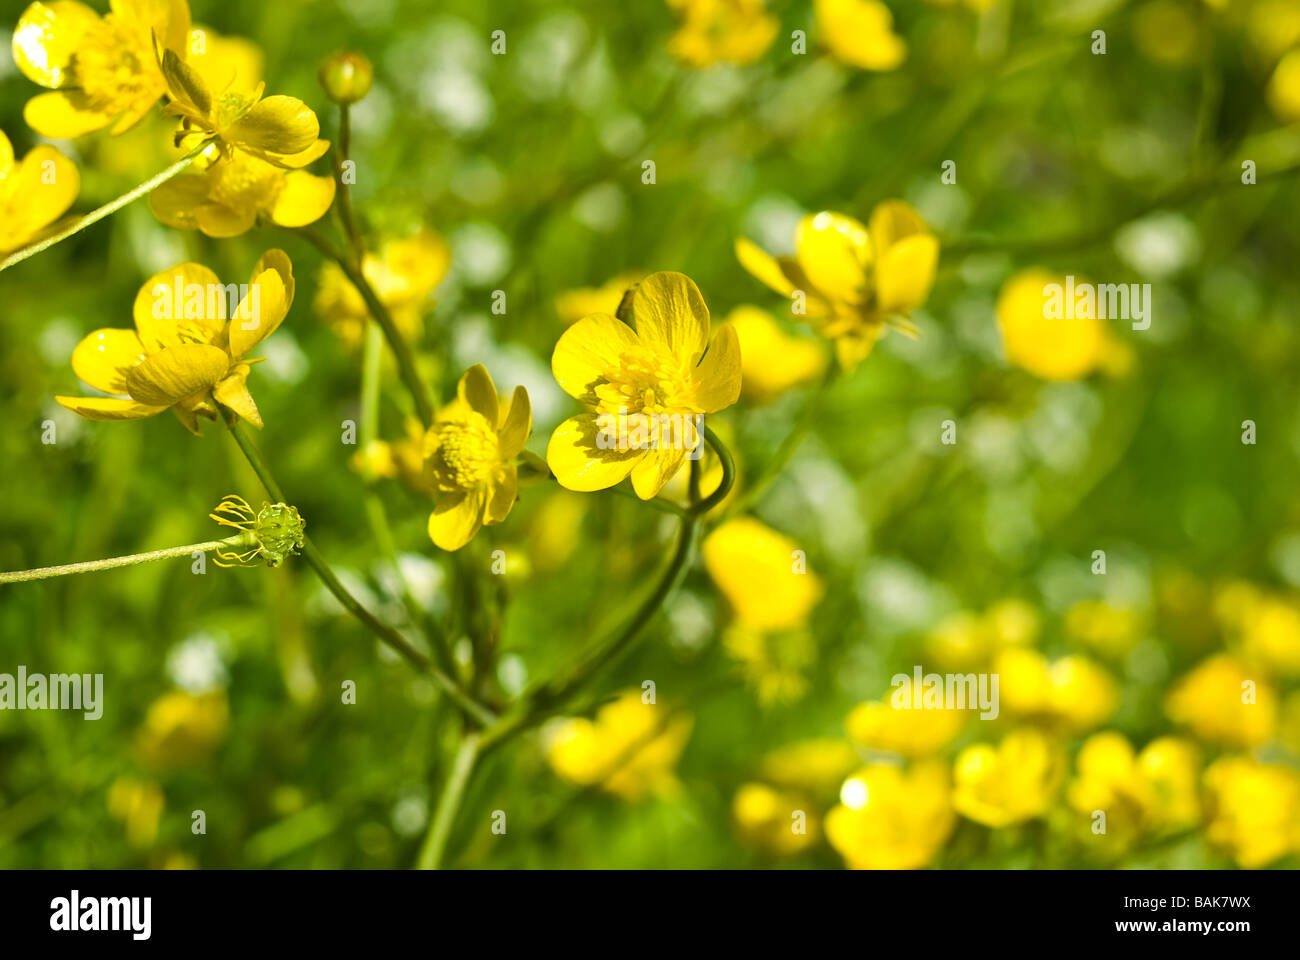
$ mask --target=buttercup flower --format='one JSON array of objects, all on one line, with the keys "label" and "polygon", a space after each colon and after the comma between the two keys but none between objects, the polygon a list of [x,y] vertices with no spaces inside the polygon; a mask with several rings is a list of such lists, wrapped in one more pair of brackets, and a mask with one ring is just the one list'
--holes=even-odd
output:
[{"label": "buttercup flower", "polygon": [[738,517],[715,528],[701,545],[705,569],[731,605],[737,619],[743,625],[758,630],[794,629],[806,625],[809,615],[824,593],[821,579],[807,569],[795,542],[751,517]]},{"label": "buttercup flower", "polygon": [[820,344],[805,338],[787,335],[768,311],[752,306],[739,306],[727,316],[726,322],[736,330],[742,357],[742,391],[746,398],[759,403],[770,400],[792,388],[814,380],[822,374],[827,364],[827,356]]},{"label": "buttercup flower", "polygon": [[969,715],[966,711],[954,709],[897,709],[886,699],[882,701],[871,701],[860,704],[851,711],[846,721],[847,734],[861,746],[874,750],[890,752],[912,757],[923,756],[937,752],[955,738]]},{"label": "buttercup flower", "polygon": [[805,798],[790,792],[778,790],[762,783],[744,783],[737,790],[732,801],[732,816],[743,839],[754,847],[779,855],[792,855],[807,849],[817,841],[819,833],[819,822]]},{"label": "buttercup flower", "polygon": [[1205,831],[1207,839],[1230,854],[1242,868],[1263,868],[1291,851],[1300,851],[1300,773],[1280,764],[1265,764],[1246,757],[1225,757],[1216,761],[1207,769],[1204,780],[1208,793],[1209,821]]},{"label": "buttercup flower", "polygon": [[745,269],[776,292],[792,298],[792,311],[803,306],[802,316],[811,321],[822,335],[834,341],[841,366],[849,371],[867,356],[889,321],[910,332],[906,314],[925,302],[933,282],[940,247],[921,217],[906,202],[891,200],[879,204],[871,214],[869,227],[846,215],[825,211],[802,218],[796,231],[796,256],[773,258],[744,237],[736,241],[736,255]]},{"label": "buttercup flower", "polygon": [[102,16],[77,0],[56,0],[48,3],[33,3],[22,13],[13,36],[13,56],[20,70],[31,80],[52,90],[29,100],[23,114],[28,125],[49,138],[72,138],[110,126],[113,134],[121,133],[139,121],[167,90],[155,51],[155,40],[166,49],[184,52],[190,28],[190,14],[186,0],[114,0],[111,12]]},{"label": "buttercup flower", "polygon": [[970,746],[960,753],[954,764],[955,788],[953,802],[958,812],[972,820],[997,829],[1044,814],[1057,792],[1064,775],[1065,758],[1060,748],[1044,734],[1031,728],[1010,731],[998,746],[982,743]]},{"label": "buttercup flower", "polygon": [[925,642],[926,654],[942,666],[959,670],[984,665],[996,654],[1004,649],[1031,645],[1037,640],[1041,620],[1035,609],[1023,600],[1007,598],[992,604],[983,614],[963,610],[945,617],[931,632]]},{"label": "buttercup flower", "polygon": [[219,691],[197,695],[181,691],[173,691],[162,696],[151,705],[137,739],[137,745],[142,761],[149,766],[164,770],[202,761],[225,736],[228,725],[229,711],[226,695]]},{"label": "buttercup flower", "polygon": [[762,779],[777,786],[820,793],[837,788],[858,763],[857,753],[848,742],[840,738],[817,738],[795,742],[776,749],[764,755],[759,763],[759,774]]},{"label": "buttercup flower", "polygon": [[1112,657],[1120,657],[1129,652],[1141,637],[1142,623],[1137,610],[1128,606],[1114,606],[1102,600],[1089,599],[1077,602],[1066,613],[1066,628],[1071,637],[1089,648]]},{"label": "buttercup flower", "polygon": [[1240,646],[1242,653],[1275,674],[1290,675],[1300,673],[1300,602],[1293,597],[1275,594],[1246,583],[1235,583],[1221,589],[1216,599],[1216,614],[1230,642]]},{"label": "buttercup flower", "polygon": [[528,394],[522,386],[516,388],[509,404],[502,402],[486,369],[480,363],[468,369],[459,381],[457,399],[440,411],[425,437],[426,468],[439,494],[428,524],[429,537],[441,549],[455,551],[467,544],[484,524],[491,525],[503,522],[517,499],[518,475],[514,460],[522,451],[531,432],[532,416]]},{"label": "buttercup flower", "polygon": [[746,679],[755,689],[759,703],[765,706],[796,701],[806,693],[809,685],[805,672],[816,660],[816,644],[808,630],[802,629],[769,632],[759,631],[740,624],[733,624],[724,632],[723,645],[728,654],[739,662]]},{"label": "buttercup flower", "polygon": [[697,286],[682,273],[655,272],[636,286],[629,301],[633,327],[609,314],[595,314],[575,323],[559,338],[552,357],[552,370],[561,388],[593,409],[563,422],[551,435],[546,461],[562,486],[579,492],[610,488],[629,476],[639,498],[652,500],[703,440],[695,418],[722,410],[737,401],[741,385],[741,365],[735,330],[724,325],[710,345],[710,315]]},{"label": "buttercup flower", "polygon": [[1131,362],[1130,353],[1093,310],[1088,316],[1077,315],[1071,319],[1049,317],[1046,290],[1051,284],[1065,289],[1066,277],[1032,267],[1015,275],[1003,287],[997,300],[996,317],[1008,363],[1044,380],[1067,381],[1080,379],[1098,371],[1113,374],[1123,373]]},{"label": "buttercup flower", "polygon": [[897,68],[905,59],[907,50],[906,43],[892,31],[893,16],[887,6],[877,0],[813,0],[818,38],[829,48],[835,58],[848,65],[874,71],[888,71]]},{"label": "buttercup flower", "polygon": [[841,803],[827,814],[824,824],[827,838],[849,867],[855,869],[918,869],[931,862],[946,842],[955,823],[949,777],[945,763],[926,759],[906,768],[879,764],[866,767],[845,781],[841,790]]},{"label": "buttercup flower", "polygon": [[51,226],[73,203],[79,191],[80,179],[75,165],[56,149],[47,145],[37,145],[20,161],[16,161],[12,146],[7,136],[0,130],[0,255],[15,250],[40,239]]},{"label": "buttercup flower", "polygon": [[1198,794],[1199,758],[1195,745],[1179,738],[1165,737],[1152,742],[1139,754],[1122,734],[1109,731],[1090,736],[1080,749],[1077,759],[1077,775],[1067,790],[1071,807],[1088,817],[1097,809],[1107,813],[1107,835],[1119,838],[1121,851],[1142,831],[1153,832],[1191,827],[1199,821],[1200,805]]},{"label": "buttercup flower", "polygon": [[235,285],[223,286],[211,269],[187,262],[153,276],[141,288],[134,303],[135,331],[103,328],[85,337],[72,353],[72,368],[86,384],[110,396],[88,398],[61,396],[54,398],[65,407],[92,420],[126,420],[150,417],[170,408],[190,431],[198,435],[198,416],[216,419],[219,408],[261,427],[263,422],[245,382],[254,362],[247,354],[280,326],[294,299],[294,280],[288,256],[281,250],[270,250],[259,260],[235,310],[228,307],[227,294]]},{"label": "buttercup flower", "polygon": [[995,661],[994,670],[1000,677],[1000,699],[1006,710],[1014,715],[1043,722],[1062,729],[1079,732],[1094,728],[1109,718],[1118,705],[1118,694],[1114,680],[1107,672],[1085,657],[1069,655],[1050,662],[1035,649],[1011,648],[1002,652]]},{"label": "buttercup flower", "polygon": [[1208,742],[1238,747],[1256,746],[1269,740],[1274,732],[1278,707],[1276,694],[1260,675],[1247,669],[1240,661],[1227,653],[1208,658],[1179,680],[1165,698],[1165,711],[1173,722],[1185,725],[1199,738]]},{"label": "buttercup flower", "polygon": [[598,709],[594,720],[575,718],[564,720],[555,726],[550,736],[547,757],[552,767],[563,779],[580,786],[595,786],[628,800],[635,800],[654,792],[661,793],[675,789],[677,782],[672,771],[689,738],[693,723],[690,715],[659,704],[645,704],[640,689],[625,690],[614,700]]},{"label": "buttercup flower", "polygon": [[779,21],[765,10],[765,0],[668,0],[669,6],[676,10],[682,21],[680,28],[668,41],[668,51],[680,61],[692,67],[705,67],[720,62],[743,65],[752,63],[762,57],[774,40],[779,29]]}]

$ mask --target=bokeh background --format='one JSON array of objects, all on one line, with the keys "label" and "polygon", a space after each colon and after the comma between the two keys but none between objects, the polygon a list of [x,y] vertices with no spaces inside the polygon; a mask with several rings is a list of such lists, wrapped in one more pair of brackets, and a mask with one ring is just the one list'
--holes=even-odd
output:
[{"label": "bokeh background", "polygon": [[[569,321],[616,303],[629,274],[679,269],[699,283],[717,325],[741,307],[766,311],[740,403],[715,419],[737,456],[744,499],[801,422],[807,432],[786,468],[742,504],[751,519],[720,529],[635,653],[597,681],[586,720],[550,723],[494,755],[472,784],[454,828],[447,862],[472,867],[1204,866],[1295,867],[1300,861],[1300,417],[1297,255],[1300,9],[1274,0],[887,2],[907,55],[888,69],[862,69],[804,1],[724,5],[753,36],[719,63],[683,63],[691,3],[192,0],[195,22],[259,45],[269,90],[306,99],[333,138],[336,116],[315,80],[324,57],[351,48],[374,61],[375,89],[353,111],[354,201],[370,241],[435,230],[451,253],[445,276],[428,266],[417,353],[441,401],[468,365],[484,362],[499,387],[527,386],[535,409],[534,453],[576,405],[553,383],[549,353]],[[0,711],[0,867],[404,867],[413,864],[455,744],[451,706],[339,609],[304,565],[194,573],[180,561],[0,588],[0,671],[104,673],[104,716]],[[282,246],[293,259],[299,295],[251,381],[266,424],[259,441],[316,540],[356,593],[413,636],[400,583],[439,617],[463,598],[466,567],[504,549],[508,572],[493,581],[492,685],[505,697],[546,675],[640,595],[670,547],[674,520],[628,498],[527,487],[510,518],[453,561],[425,536],[430,500],[391,474],[411,409],[391,370],[381,399],[383,450],[341,444],[341,422],[358,417],[361,351],[319,295],[321,256],[298,236],[269,226],[222,242],[162,226],[142,201],[0,277],[0,569],[16,569],[149,550],[217,535],[206,514],[228,492],[257,500],[258,484],[219,424],[192,438],[170,416],[117,425],[81,421],[52,400],[80,390],[68,356],[89,330],[129,324],[132,299],[147,276],[188,258],[241,281],[264,250]],[[865,220],[880,200],[909,201],[941,239],[939,274],[911,338],[890,331],[858,369],[817,387],[828,348],[736,261],[736,237],[789,253],[800,215],[830,208]],[[998,301],[1023,270],[1154,286],[1151,328],[1107,321],[1087,344],[1040,329],[1011,364]],[[131,133],[59,143],[83,173],[79,212],[115,197],[171,162],[170,127],[156,112]],[[927,718],[871,706],[918,663],[928,670],[997,671],[1002,679],[999,719]],[[23,103],[38,91],[5,54],[0,57],[0,124],[20,156],[41,140],[22,123]],[[387,507],[398,567],[379,548],[366,503],[373,494]],[[795,586],[781,568],[801,549],[809,571]],[[659,710],[639,710],[643,681],[655,682]],[[6,35],[26,5],[2,0]],[[491,31],[505,30],[507,54],[491,54]],[[189,831],[195,809],[207,812],[206,836]],[[1258,183],[1241,183],[1243,159],[1256,163]]]}]

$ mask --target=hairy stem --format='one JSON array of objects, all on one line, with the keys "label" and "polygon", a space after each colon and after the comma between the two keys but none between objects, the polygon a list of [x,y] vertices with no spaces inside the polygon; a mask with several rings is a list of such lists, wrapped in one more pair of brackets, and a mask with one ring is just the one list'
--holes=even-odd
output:
[{"label": "hairy stem", "polygon": [[168,548],[132,555],[20,571],[0,573],[0,584],[33,581],[68,575],[93,572],[190,555],[195,552],[206,552],[223,548],[245,551],[254,544],[251,531],[227,538]]}]

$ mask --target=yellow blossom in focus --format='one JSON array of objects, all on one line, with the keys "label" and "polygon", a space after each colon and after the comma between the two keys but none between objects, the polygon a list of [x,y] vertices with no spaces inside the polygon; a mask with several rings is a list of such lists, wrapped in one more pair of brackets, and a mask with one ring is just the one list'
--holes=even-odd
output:
[{"label": "yellow blossom in focus", "polygon": [[630,689],[598,710],[594,719],[574,718],[559,722],[551,737],[548,748],[548,761],[559,776],[578,786],[594,786],[628,800],[636,800],[651,793],[672,791],[677,785],[673,769],[689,737],[693,722],[689,714],[664,705],[643,703],[640,689]]},{"label": "yellow blossom in focus", "polygon": [[1233,857],[1239,866],[1249,869],[1265,867],[1289,853],[1300,851],[1300,773],[1286,765],[1261,763],[1250,758],[1230,756],[1218,759],[1206,770],[1204,781],[1207,791],[1208,822],[1205,829],[1206,839]]},{"label": "yellow blossom in focus", "polygon": [[552,371],[563,390],[592,408],[559,424],[549,440],[546,459],[558,482],[567,489],[588,492],[613,487],[630,475],[634,491],[643,501],[654,498],[704,440],[694,418],[719,411],[735,403],[742,383],[739,350],[734,329],[724,325],[710,343],[710,315],[696,284],[681,273],[662,272],[649,275],[634,288],[629,303],[633,327],[609,314],[593,314],[570,326],[559,339],[552,355]]},{"label": "yellow blossom in focus", "polygon": [[817,379],[827,367],[827,356],[818,344],[805,338],[787,335],[769,312],[757,307],[744,305],[734,308],[725,321],[735,329],[740,346],[742,369],[742,393],[751,401],[760,403],[770,400],[792,388]]},{"label": "yellow blossom in focus", "polygon": [[1055,381],[1077,380],[1098,371],[1119,375],[1125,372],[1132,363],[1126,346],[1115,338],[1095,308],[1087,312],[1077,300],[1080,310],[1089,316],[1055,317],[1049,315],[1049,289],[1061,288],[1063,311],[1066,278],[1035,267],[1014,275],[1004,285],[997,300],[996,314],[1007,361],[1041,379]]},{"label": "yellow blossom in focus", "polygon": [[[423,332],[423,316],[428,309],[430,296],[446,277],[451,261],[451,251],[445,240],[434,230],[425,228],[411,237],[387,241],[377,254],[367,254],[363,263],[363,275],[392,317],[399,330],[409,340],[418,340]],[[359,347],[371,315],[362,296],[337,264],[328,261],[321,269],[314,306],[315,313],[328,323],[349,347]]]},{"label": "yellow blossom in focus", "polygon": [[806,624],[812,609],[821,600],[824,590],[821,579],[809,570],[796,542],[751,517],[741,516],[720,525],[705,538],[702,548],[703,561],[709,575],[730,604],[738,621],[744,626],[761,631],[799,628]]},{"label": "yellow blossom in focus", "polygon": [[758,771],[762,779],[777,786],[820,793],[837,788],[858,763],[858,754],[848,742],[840,738],[815,738],[786,745],[769,752],[760,759]]},{"label": "yellow blossom in focus", "polygon": [[889,321],[910,332],[913,328],[905,316],[926,301],[933,283],[939,250],[938,242],[915,210],[901,200],[888,200],[875,207],[867,226],[846,215],[825,211],[803,217],[796,230],[794,257],[772,257],[746,238],[736,240],[736,256],[747,271],[776,292],[791,298],[792,312],[811,321],[819,333],[834,342],[841,367],[849,371],[867,356]]},{"label": "yellow blossom in focus", "polygon": [[1217,654],[1205,660],[1177,681],[1165,698],[1165,713],[1176,723],[1187,726],[1197,737],[1207,742],[1236,747],[1250,747],[1264,743],[1273,737],[1278,706],[1275,692],[1258,673],[1249,671],[1241,661],[1228,654]]},{"label": "yellow blossom in focus", "polygon": [[954,805],[959,813],[986,826],[997,828],[1041,816],[1053,801],[1064,777],[1065,759],[1061,748],[1044,734],[1031,728],[1010,731],[997,747],[984,743],[969,746],[958,755],[954,767]]},{"label": "yellow blossom in focus", "polygon": [[90,334],[73,350],[72,368],[86,384],[111,396],[90,398],[55,396],[61,405],[89,419],[105,421],[140,419],[171,409],[189,430],[198,435],[198,416],[216,419],[220,408],[260,428],[263,422],[245,382],[254,362],[247,354],[279,327],[293,303],[294,285],[291,262],[283,250],[270,250],[256,263],[244,297],[235,308],[228,303],[226,289],[211,270],[196,263],[184,263],[151,277],[139,290],[134,305],[135,331],[105,327]]},{"label": "yellow blossom in focus", "polygon": [[1142,625],[1138,612],[1131,607],[1115,607],[1101,600],[1090,599],[1077,602],[1067,611],[1065,619],[1066,630],[1072,638],[1093,650],[1111,657],[1120,657],[1131,650],[1140,637]]},{"label": "yellow blossom in focus", "polygon": [[907,51],[906,43],[893,31],[893,18],[889,8],[877,0],[814,0],[815,23],[818,36],[835,58],[848,65],[874,71],[888,71],[897,68],[905,59]]},{"label": "yellow blossom in focus", "polygon": [[758,783],[744,783],[737,790],[732,801],[732,816],[743,839],[757,848],[779,855],[790,855],[799,853],[816,843],[819,836],[819,821],[803,797]]},{"label": "yellow blossom in focus", "polygon": [[880,764],[867,766],[846,780],[841,789],[841,803],[826,815],[824,827],[829,842],[852,869],[916,869],[928,865],[943,847],[955,824],[950,781],[946,764],[936,760],[923,760],[907,768]]},{"label": "yellow blossom in focus", "polygon": [[668,40],[668,52],[684,64],[693,67],[706,67],[721,62],[743,65],[753,63],[763,56],[777,35],[780,25],[779,21],[765,10],[765,0],[667,0],[680,19],[680,27]]},{"label": "yellow blossom in focus", "polygon": [[1086,657],[1069,655],[1050,662],[1037,650],[1009,649],[998,655],[993,669],[1000,679],[1000,699],[1003,707],[1012,715],[1041,721],[1070,731],[1081,732],[1094,728],[1107,720],[1118,706],[1118,691],[1114,680],[1107,672]]},{"label": "yellow blossom in focus", "polygon": [[469,542],[483,526],[504,522],[517,499],[518,473],[513,460],[520,455],[532,430],[532,412],[527,390],[517,386],[509,403],[502,402],[486,369],[479,363],[468,369],[459,381],[457,399],[439,412],[427,434],[424,451],[428,469],[439,495],[428,524],[429,537],[442,549],[455,552]]},{"label": "yellow blossom in focus", "polygon": [[53,146],[37,145],[20,161],[16,160],[11,143],[6,135],[0,130],[0,255],[16,250],[42,238],[73,203],[80,189],[80,179],[77,167]]},{"label": "yellow blossom in focus", "polygon": [[137,123],[167,90],[155,51],[155,42],[168,50],[184,52],[190,29],[190,13],[186,0],[113,0],[112,12],[102,15],[77,0],[55,0],[47,3],[32,3],[23,12],[14,31],[12,44],[15,63],[30,80],[51,90],[29,100],[23,112],[27,124],[48,138],[74,138],[111,125],[111,134],[121,133]]},{"label": "yellow blossom in focus", "polygon": [[616,315],[625,294],[646,275],[640,271],[630,271],[619,274],[601,286],[578,288],[561,293],[555,300],[555,308],[560,318],[566,325],[570,325],[588,316],[595,314]]},{"label": "yellow blossom in focus", "polygon": [[165,806],[164,794],[157,783],[120,775],[109,787],[107,802],[109,815],[125,824],[127,840],[134,847],[147,848],[153,845],[157,837],[159,822]]},{"label": "yellow blossom in focus", "polygon": [[148,765],[164,770],[205,760],[211,751],[226,736],[229,712],[225,693],[219,692],[196,695],[173,690],[151,704],[136,742],[142,759]]},{"label": "yellow blossom in focus", "polygon": [[966,711],[954,709],[898,709],[886,700],[860,703],[850,713],[846,721],[846,730],[853,741],[869,749],[896,753],[911,757],[923,756],[935,753],[952,741],[961,729],[968,715]]},{"label": "yellow blossom in focus", "polygon": [[805,672],[816,660],[816,645],[809,631],[802,629],[774,631],[758,631],[741,623],[729,627],[723,638],[723,645],[728,654],[740,663],[745,677],[756,690],[759,703],[764,706],[793,702],[803,697],[810,685]]}]

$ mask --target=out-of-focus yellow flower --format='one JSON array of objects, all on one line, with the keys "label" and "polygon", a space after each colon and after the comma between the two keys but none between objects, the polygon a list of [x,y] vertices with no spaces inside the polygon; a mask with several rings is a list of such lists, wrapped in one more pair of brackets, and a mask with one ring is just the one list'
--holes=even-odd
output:
[{"label": "out-of-focus yellow flower", "polygon": [[1049,662],[1039,651],[1019,648],[1004,650],[995,660],[994,671],[999,677],[999,694],[1002,706],[1012,715],[1042,722],[1076,732],[1082,732],[1098,726],[1111,716],[1119,703],[1115,682],[1108,673],[1087,658],[1071,655]]},{"label": "out-of-focus yellow flower", "polygon": [[517,386],[508,405],[501,400],[485,367],[478,363],[467,370],[458,383],[458,398],[438,413],[425,438],[425,457],[439,496],[427,525],[431,540],[443,550],[454,551],[464,546],[484,526],[503,523],[517,499],[518,475],[514,460],[522,451],[532,429],[531,404],[525,387]]},{"label": "out-of-focus yellow flower", "polygon": [[1077,380],[1097,371],[1120,375],[1131,365],[1131,352],[1112,333],[1094,309],[1086,316],[1055,318],[1049,315],[1047,289],[1054,284],[1065,290],[1066,278],[1035,267],[1015,275],[1006,282],[997,298],[996,313],[1008,362],[1044,380],[1061,381]]},{"label": "out-of-focus yellow flower", "polygon": [[998,828],[1037,817],[1045,812],[1055,797],[1064,777],[1065,759],[1062,749],[1046,735],[1032,728],[1023,728],[1010,731],[997,747],[984,743],[969,746],[958,755],[954,767],[954,805],[959,813],[986,826]]},{"label": "out-of-focus yellow flower", "polygon": [[196,25],[190,31],[187,49],[183,58],[190,68],[197,72],[208,89],[224,94],[251,95],[262,81],[265,61],[264,53],[256,43],[241,37],[221,35],[208,27]]},{"label": "out-of-focus yellow flower", "polygon": [[376,440],[359,448],[349,462],[349,466],[370,483],[380,479],[399,479],[415,492],[430,495],[437,491],[425,468],[424,444],[425,430],[417,418],[409,416],[405,423],[405,436],[392,441]]},{"label": "out-of-focus yellow flower", "polygon": [[849,371],[867,356],[889,321],[910,332],[912,328],[905,315],[925,302],[933,283],[940,246],[917,212],[900,200],[879,203],[870,216],[869,227],[846,215],[825,211],[804,217],[796,228],[796,256],[774,258],[743,237],[736,241],[736,255],[747,271],[775,291],[792,299],[792,312],[811,321],[820,334],[834,341],[841,366]]},{"label": "out-of-focus yellow flower", "polygon": [[741,516],[720,525],[706,537],[702,549],[704,564],[711,578],[729,602],[741,625],[757,630],[795,629],[806,625],[812,609],[822,597],[824,588],[819,577],[807,570],[806,561],[795,542],[751,517]]},{"label": "out-of-focus yellow flower", "polygon": [[772,399],[790,389],[818,378],[826,368],[827,356],[818,344],[805,338],[787,335],[769,312],[755,306],[743,305],[732,310],[725,321],[736,330],[740,346],[742,365],[742,392],[751,401],[761,403]]},{"label": "out-of-focus yellow flower", "polygon": [[11,142],[0,130],[0,255],[18,249],[42,238],[73,203],[80,189],[80,178],[76,166],[55,148],[47,145],[37,145],[20,161],[16,161]]},{"label": "out-of-focus yellow flower", "polygon": [[1279,764],[1265,764],[1246,757],[1223,757],[1213,762],[1206,771],[1204,780],[1207,791],[1208,822],[1204,833],[1210,842],[1226,851],[1243,868],[1263,867],[1300,848],[1300,772]]},{"label": "out-of-focus yellow flower", "polygon": [[634,288],[630,303],[635,329],[610,314],[594,314],[570,326],[558,340],[552,358],[552,371],[563,390],[592,409],[566,420],[551,435],[546,458],[559,483],[568,489],[586,492],[610,488],[630,476],[638,498],[653,499],[704,440],[695,418],[724,409],[737,401],[741,385],[741,363],[734,329],[724,325],[710,343],[710,314],[694,281],[680,273],[662,272],[649,275]]},{"label": "out-of-focus yellow flower", "polygon": [[1178,681],[1165,698],[1165,710],[1170,719],[1189,728],[1199,738],[1208,742],[1236,747],[1250,747],[1264,743],[1272,737],[1276,725],[1277,697],[1271,686],[1260,676],[1231,655],[1219,654],[1206,659]]},{"label": "out-of-focus yellow flower", "polygon": [[1300,120],[1300,47],[1286,53],[1279,62],[1268,84],[1266,95],[1270,107],[1279,118],[1288,123]]},{"label": "out-of-focus yellow flower", "polygon": [[641,271],[627,271],[616,276],[600,286],[579,288],[567,291],[556,297],[555,306],[558,315],[565,324],[570,325],[588,316],[596,314],[616,315],[625,293],[646,275]]},{"label": "out-of-focus yellow flower", "polygon": [[151,705],[138,736],[137,745],[143,762],[153,767],[165,770],[191,763],[201,763],[226,734],[228,723],[228,706],[225,694],[219,691],[198,695],[174,691],[162,696]]},{"label": "out-of-focus yellow flower", "polygon": [[[1275,61],[1289,49],[1300,42],[1300,7],[1291,0],[1258,0],[1250,6],[1248,13],[1248,33],[1251,43],[1269,63]],[[1222,8],[1229,0],[1218,0],[1218,5]]]},{"label": "out-of-focus yellow flower", "polygon": [[672,791],[677,785],[673,769],[689,738],[694,720],[684,711],[663,705],[642,703],[641,690],[631,688],[598,710],[594,719],[574,718],[561,722],[555,730],[548,749],[548,759],[555,772],[567,781],[580,786],[595,786],[627,800],[636,800],[648,794]]},{"label": "out-of-focus yellow flower", "polygon": [[561,490],[552,493],[544,499],[532,517],[526,542],[533,564],[539,571],[548,572],[562,568],[578,545],[582,522],[586,512],[582,498],[569,492]]},{"label": "out-of-focus yellow flower", "polygon": [[1138,754],[1124,736],[1116,732],[1108,731],[1090,736],[1080,749],[1077,759],[1077,775],[1067,790],[1070,806],[1086,816],[1099,809],[1106,813],[1107,835],[1116,838],[1121,849],[1127,847],[1142,830],[1155,833],[1192,827],[1199,821],[1200,807],[1198,794],[1199,756],[1195,744],[1169,736],[1154,741]]},{"label": "out-of-focus yellow flower", "polygon": [[858,754],[848,742],[840,738],[815,738],[786,745],[769,752],[759,760],[758,775],[767,782],[790,789],[811,791],[819,794],[837,788],[858,763]]},{"label": "out-of-focus yellow flower", "polygon": [[[429,306],[429,298],[446,277],[451,261],[451,250],[440,234],[426,227],[409,238],[390,240],[383,245],[378,254],[367,254],[363,263],[364,276],[405,337],[412,340],[420,338],[423,331],[423,316]],[[328,322],[349,347],[358,347],[370,318],[369,310],[360,293],[336,264],[327,261],[320,273],[314,307],[316,314]]]},{"label": "out-of-focus yellow flower", "polygon": [[270,250],[258,262],[237,307],[231,308],[227,296],[237,285],[223,286],[212,271],[196,263],[184,263],[155,275],[140,288],[134,304],[135,331],[111,328],[94,331],[73,350],[72,368],[86,384],[111,396],[91,398],[56,396],[58,403],[88,419],[105,421],[142,419],[171,408],[187,429],[198,435],[198,416],[216,420],[219,407],[261,428],[263,422],[245,382],[255,360],[247,354],[278,328],[292,305],[295,287],[290,260],[282,250]]},{"label": "out-of-focus yellow flower", "polygon": [[948,770],[943,761],[923,760],[907,768],[880,764],[867,766],[846,780],[842,786],[840,804],[827,814],[824,824],[827,838],[849,867],[856,869],[916,869],[928,865],[943,847],[955,823]]},{"label": "out-of-focus yellow flower", "polygon": [[120,775],[109,787],[107,802],[109,814],[114,818],[124,823],[128,842],[136,848],[147,848],[153,845],[157,837],[159,822],[165,806],[163,791],[157,783]]},{"label": "out-of-focus yellow flower", "polygon": [[114,0],[111,12],[102,16],[76,0],[29,4],[19,19],[12,41],[15,63],[28,78],[52,91],[30,99],[23,113],[28,125],[49,138],[73,138],[111,125],[113,134],[121,133],[139,121],[167,90],[155,51],[155,42],[170,50],[184,52],[190,28],[190,14],[186,0]]},{"label": "out-of-focus yellow flower", "polygon": [[773,631],[759,631],[742,624],[735,624],[725,632],[723,642],[727,653],[741,663],[746,678],[756,690],[759,703],[765,706],[796,701],[806,693],[809,685],[805,670],[816,660],[816,645],[810,633],[804,629]]},{"label": "out-of-focus yellow flower", "polygon": [[874,71],[888,71],[897,68],[905,59],[907,51],[906,43],[893,30],[893,18],[889,8],[877,0],[814,0],[815,19],[818,36],[835,58],[848,65]]},{"label": "out-of-focus yellow flower", "polygon": [[1215,599],[1216,615],[1231,644],[1239,646],[1246,658],[1263,666],[1270,671],[1285,675],[1300,674],[1300,603],[1293,598],[1265,591],[1246,583],[1233,583],[1221,589]]},{"label": "out-of-focus yellow flower", "polygon": [[999,651],[1011,647],[1027,646],[1036,642],[1040,627],[1040,616],[1028,602],[1014,598],[1005,598],[994,603],[981,615],[966,611],[957,612],[943,619],[925,638],[926,653],[943,667],[962,669],[983,665]]},{"label": "out-of-focus yellow flower", "polygon": [[911,757],[923,756],[935,753],[952,741],[961,729],[967,716],[966,712],[953,709],[897,709],[886,700],[860,703],[850,713],[846,721],[847,734],[856,742],[866,748],[900,754]]},{"label": "out-of-focus yellow flower", "polygon": [[740,786],[733,797],[732,814],[741,837],[755,847],[779,855],[791,855],[799,853],[813,845],[819,837],[819,820],[814,811],[810,810],[806,798],[759,783],[747,783]]},{"label": "out-of-focus yellow flower", "polygon": [[1066,629],[1072,638],[1093,650],[1111,657],[1121,657],[1132,649],[1141,635],[1142,624],[1138,611],[1131,607],[1115,607],[1102,600],[1090,599],[1077,602],[1066,612],[1065,623]]},{"label": "out-of-focus yellow flower", "polygon": [[780,27],[779,21],[765,10],[765,0],[668,0],[668,4],[679,16],[682,25],[668,40],[668,51],[677,59],[690,67],[706,67],[721,62],[743,65],[753,63],[763,56],[774,40]]},{"label": "out-of-focus yellow flower", "polygon": [[1175,67],[1186,66],[1196,61],[1201,49],[1202,39],[1197,18],[1185,5],[1171,0],[1154,0],[1144,4],[1134,12],[1133,31],[1137,48],[1146,58],[1156,63]]},{"label": "out-of-focus yellow flower", "polygon": [[960,4],[975,12],[981,12],[990,8],[997,0],[927,0],[925,1],[934,6],[948,7]]},{"label": "out-of-focus yellow flower", "polygon": [[1198,785],[1200,769],[1200,752],[1194,743],[1181,738],[1166,736],[1152,741],[1139,754],[1137,760],[1137,772],[1149,788],[1148,805],[1144,811],[1148,827],[1156,831],[1175,830],[1191,827],[1200,822],[1201,806]]}]

